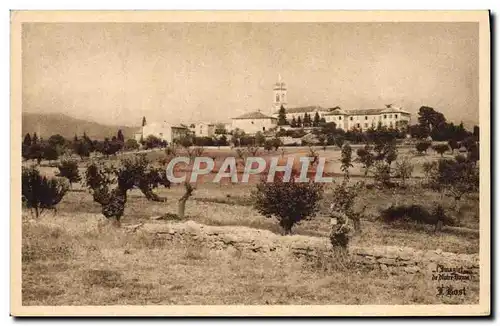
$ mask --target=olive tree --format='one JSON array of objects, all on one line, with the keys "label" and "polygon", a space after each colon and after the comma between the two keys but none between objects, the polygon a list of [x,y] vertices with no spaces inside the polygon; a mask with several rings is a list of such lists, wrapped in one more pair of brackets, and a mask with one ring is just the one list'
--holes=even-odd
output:
[{"label": "olive tree", "polygon": [[285,235],[291,234],[292,228],[295,224],[313,217],[319,209],[318,202],[322,198],[323,190],[323,184],[315,182],[311,180],[307,182],[301,182],[294,180],[298,173],[292,173],[292,176],[288,182],[284,180],[284,176],[280,174],[275,176],[274,182],[267,182],[264,180],[258,184],[252,194],[255,208],[263,215],[269,218],[273,217],[277,219]]},{"label": "olive tree", "polygon": [[41,175],[38,169],[31,167],[28,168],[22,167],[22,201],[25,206],[33,212],[37,218],[47,209],[55,210],[56,205],[63,199],[69,188],[68,183],[64,178],[54,177],[52,178]]}]

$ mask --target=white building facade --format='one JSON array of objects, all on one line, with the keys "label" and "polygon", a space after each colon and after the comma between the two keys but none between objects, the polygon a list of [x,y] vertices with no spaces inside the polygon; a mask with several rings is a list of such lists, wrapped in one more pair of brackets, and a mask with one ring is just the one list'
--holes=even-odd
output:
[{"label": "white building facade", "polygon": [[216,127],[215,124],[203,122],[192,125],[190,129],[193,134],[197,137],[210,137],[214,136]]},{"label": "white building facade", "polygon": [[277,126],[277,119],[273,117],[265,115],[259,111],[255,111],[257,112],[252,112],[241,115],[232,119],[232,130],[237,128],[242,130],[246,133],[250,134],[254,134],[258,132],[264,132],[274,128]]},{"label": "white building facade", "polygon": [[151,135],[165,141],[169,144],[174,140],[186,135],[190,133],[188,128],[181,126],[176,126],[169,123],[165,121],[161,122],[157,122],[149,123],[143,126],[135,135],[135,139],[139,142],[146,139],[147,137]]},{"label": "white building facade", "polygon": [[303,122],[307,113],[313,123],[316,114],[327,123],[334,122],[337,127],[346,131],[355,129],[363,131],[372,128],[376,128],[380,125],[389,128],[403,128],[410,124],[411,117],[410,113],[399,107],[387,104],[385,108],[379,109],[362,109],[344,110],[339,107],[328,108],[324,108],[320,106],[311,106],[287,108],[287,86],[279,76],[279,81],[273,86],[273,103],[270,116],[266,115],[258,111],[248,113],[232,119],[232,130],[238,128],[252,134],[259,131],[264,132],[277,126],[279,112],[282,106],[285,110],[285,115],[289,125],[293,120]]},{"label": "white building facade", "polygon": [[409,125],[411,118],[410,113],[400,108],[389,105],[383,109],[370,109],[348,110],[344,110],[337,108],[328,113],[324,114],[325,122],[334,122],[337,127],[346,131],[355,129],[364,131],[370,128],[376,128],[380,125],[389,128],[402,128]]}]

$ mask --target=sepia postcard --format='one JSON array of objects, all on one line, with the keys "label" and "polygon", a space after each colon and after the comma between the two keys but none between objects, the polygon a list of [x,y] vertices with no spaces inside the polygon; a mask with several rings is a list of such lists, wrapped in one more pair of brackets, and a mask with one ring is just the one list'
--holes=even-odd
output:
[{"label": "sepia postcard", "polygon": [[489,11],[11,11],[11,316],[487,316],[491,315],[490,268],[490,15]]}]

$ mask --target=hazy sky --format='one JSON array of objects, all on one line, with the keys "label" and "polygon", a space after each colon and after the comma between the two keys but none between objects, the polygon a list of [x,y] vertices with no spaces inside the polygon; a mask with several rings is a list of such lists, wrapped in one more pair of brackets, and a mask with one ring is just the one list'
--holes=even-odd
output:
[{"label": "hazy sky", "polygon": [[162,119],[173,122],[220,121],[231,122],[230,118],[257,109],[269,113],[272,105],[272,87],[279,73],[288,86],[288,106],[319,105],[326,107],[339,106],[346,109],[380,107],[389,103],[402,106],[414,114],[421,105],[431,106],[445,114],[450,120],[469,124],[478,122],[478,23],[175,23],[31,23],[23,25],[23,111],[28,112],[58,112],[107,124],[140,125],[143,115],[150,121]]}]

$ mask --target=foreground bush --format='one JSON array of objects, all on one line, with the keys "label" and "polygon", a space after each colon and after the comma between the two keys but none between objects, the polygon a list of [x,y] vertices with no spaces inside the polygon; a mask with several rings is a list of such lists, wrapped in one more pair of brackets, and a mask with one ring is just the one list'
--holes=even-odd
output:
[{"label": "foreground bush", "polygon": [[431,147],[432,143],[428,141],[421,141],[416,144],[416,150],[421,154],[425,153]]},{"label": "foreground bush", "polygon": [[55,206],[60,202],[67,192],[69,187],[67,181],[61,178],[49,178],[40,175],[40,173],[35,167],[27,168],[22,167],[22,200],[28,209],[35,212],[35,216],[38,217],[42,214],[45,209],[55,209]]},{"label": "foreground bush", "polygon": [[357,233],[361,233],[361,218],[364,214],[366,207],[359,211],[354,210],[356,200],[361,193],[361,189],[364,188],[364,183],[360,182],[354,183],[349,182],[349,178],[345,178],[342,183],[334,187],[332,195],[332,202],[330,206],[331,216],[335,218],[342,223],[348,224],[351,220],[353,223],[354,229]]},{"label": "foreground bush", "polygon": [[412,175],[414,168],[414,166],[407,157],[399,161],[396,161],[396,166],[395,171],[396,177],[400,178],[401,180],[401,186],[405,187],[406,185],[406,180],[410,178]]},{"label": "foreground bush", "polygon": [[433,146],[432,147],[434,151],[435,151],[443,157],[443,154],[449,150],[450,148],[448,144],[438,144]]},{"label": "foreground bush", "polygon": [[67,178],[69,182],[71,188],[73,182],[79,182],[81,179],[80,174],[79,176],[78,166],[77,162],[73,160],[62,160],[58,166],[59,171],[56,176]]},{"label": "foreground bush", "polygon": [[460,155],[457,155],[454,160],[444,159],[440,159],[432,173],[431,177],[430,186],[434,189],[439,191],[455,200],[455,210],[457,213],[460,209],[460,203],[464,195],[479,191],[479,170],[475,163],[475,162],[469,160]]},{"label": "foreground bush", "polygon": [[309,219],[315,215],[319,208],[318,203],[322,197],[323,191],[323,184],[313,182],[311,179],[309,182],[296,182],[295,177],[299,175],[293,172],[289,182],[285,182],[282,175],[276,175],[274,182],[267,182],[264,180],[256,186],[256,190],[252,192],[252,197],[254,201],[254,207],[263,215],[269,218],[274,217],[279,221],[279,224],[282,228],[285,235],[290,234],[293,226],[303,220]]},{"label": "foreground bush", "polygon": [[430,213],[426,208],[419,205],[391,205],[390,207],[382,211],[380,216],[385,223],[391,224],[397,222],[401,222],[406,223],[415,222],[419,224],[423,224],[434,225],[436,231],[440,230],[443,225],[453,225],[455,224],[454,220],[446,215],[442,206],[437,204]]},{"label": "foreground bush", "polygon": [[135,187],[139,188],[146,196],[147,200],[160,201],[160,199],[152,190],[161,184],[169,188],[170,184],[166,176],[166,172],[162,169],[150,166],[145,156],[141,155],[130,159],[123,159],[119,167],[107,166],[102,163],[91,162],[88,166],[85,175],[84,182],[85,186],[91,191],[95,202],[99,203],[102,207],[102,213],[106,218],[115,220],[118,225],[123,214],[127,198],[127,192]]}]

